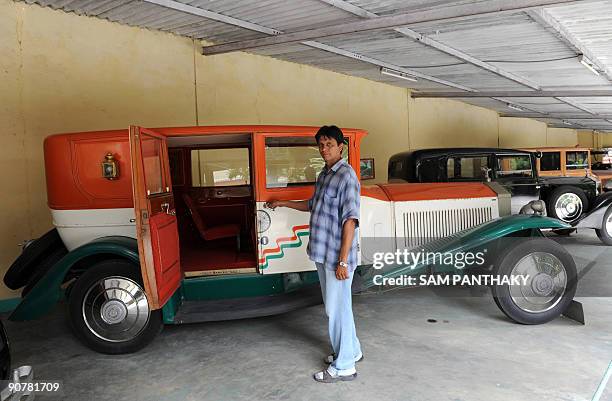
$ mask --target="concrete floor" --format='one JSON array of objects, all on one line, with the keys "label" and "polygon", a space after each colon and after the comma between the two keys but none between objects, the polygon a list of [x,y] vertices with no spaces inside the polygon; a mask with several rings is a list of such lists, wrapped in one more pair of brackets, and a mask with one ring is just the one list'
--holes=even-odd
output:
[{"label": "concrete floor", "polygon": [[[573,255],[580,270],[597,257],[598,261],[580,285],[582,296],[597,293],[598,297],[581,297],[587,321],[585,327],[564,317],[541,326],[525,326],[512,323],[498,310],[490,296],[468,297],[470,289],[462,290],[467,297],[457,298],[445,297],[428,289],[402,289],[379,294],[363,294],[355,297],[354,308],[358,332],[366,359],[358,365],[359,378],[351,383],[319,384],[311,380],[311,373],[323,367],[322,359],[328,350],[325,318],[322,306],[312,307],[280,316],[239,321],[166,327],[162,334],[143,351],[132,355],[110,356],[94,353],[75,340],[67,326],[65,305],[59,306],[53,314],[40,321],[6,324],[12,347],[14,365],[32,364],[37,380],[63,380],[64,395],[60,397],[37,396],[37,400],[63,399],[68,400],[386,400],[450,401],[590,400],[612,358],[612,248],[602,246],[593,233],[588,231],[565,239],[556,237]],[[601,400],[612,400],[611,382]]]}]

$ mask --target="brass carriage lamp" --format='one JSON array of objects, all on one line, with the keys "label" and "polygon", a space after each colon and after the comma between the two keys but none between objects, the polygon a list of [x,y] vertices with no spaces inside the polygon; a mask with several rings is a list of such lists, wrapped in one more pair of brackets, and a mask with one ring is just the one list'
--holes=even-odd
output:
[{"label": "brass carriage lamp", "polygon": [[109,152],[105,155],[105,159],[102,163],[102,172],[103,178],[110,180],[116,180],[119,176],[119,171],[118,164],[113,154]]}]

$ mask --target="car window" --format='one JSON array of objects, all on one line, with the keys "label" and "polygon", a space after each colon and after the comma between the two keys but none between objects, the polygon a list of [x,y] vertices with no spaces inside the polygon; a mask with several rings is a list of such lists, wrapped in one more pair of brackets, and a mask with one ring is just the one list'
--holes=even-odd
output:
[{"label": "car window", "polygon": [[489,168],[487,156],[457,156],[455,157],[449,157],[447,161],[447,176],[449,180],[485,180],[486,178],[484,169],[488,169]]},{"label": "car window", "polygon": [[420,182],[435,182],[439,181],[438,172],[438,164],[439,166],[438,158],[428,158],[420,161],[417,167],[418,169],[418,176]]},{"label": "car window", "polygon": [[403,175],[403,161],[401,160],[398,160],[390,162],[389,167],[389,178],[397,178],[406,179]]},{"label": "car window", "polygon": [[507,156],[497,156],[497,173],[498,178],[529,178],[533,177],[533,174],[531,162],[531,157],[528,155],[511,155]]},{"label": "car window", "polygon": [[249,158],[249,148],[227,148],[225,149],[197,149],[191,150],[192,186],[198,187],[233,186],[250,184]]},{"label": "car window", "polygon": [[540,171],[557,171],[561,170],[560,152],[543,152],[540,161]]},{"label": "car window", "polygon": [[162,193],[167,186],[162,168],[162,143],[160,139],[145,134],[141,134],[141,146],[145,180],[147,195],[152,195]]},{"label": "car window", "polygon": [[588,168],[588,151],[566,151],[566,169],[570,170],[583,169]]},{"label": "car window", "polygon": [[[265,142],[266,188],[272,188],[314,184],[318,175],[322,169],[325,163],[321,156],[314,136],[306,137],[267,137]],[[348,162],[348,150],[351,148],[345,142],[342,158]]]}]

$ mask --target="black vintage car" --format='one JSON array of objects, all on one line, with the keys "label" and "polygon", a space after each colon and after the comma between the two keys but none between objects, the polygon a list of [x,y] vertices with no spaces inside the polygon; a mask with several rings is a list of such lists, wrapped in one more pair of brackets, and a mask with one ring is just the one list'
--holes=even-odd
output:
[{"label": "black vintage car", "polygon": [[576,223],[594,204],[599,191],[597,181],[589,176],[579,177],[539,177],[536,168],[536,153],[510,149],[484,148],[439,148],[402,152],[391,157],[388,166],[388,181],[430,182],[495,181],[505,187],[511,194],[512,214],[518,213],[523,206],[532,200],[541,199],[545,201],[548,215],[569,223]]}]

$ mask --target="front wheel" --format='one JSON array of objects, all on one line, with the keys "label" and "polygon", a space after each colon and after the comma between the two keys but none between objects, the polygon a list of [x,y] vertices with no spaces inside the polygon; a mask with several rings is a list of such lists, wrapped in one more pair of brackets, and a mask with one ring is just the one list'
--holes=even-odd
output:
[{"label": "front wheel", "polygon": [[124,260],[106,260],[93,266],[77,279],[70,294],[69,302],[70,320],[76,336],[91,349],[106,354],[121,354],[134,352],[146,346],[163,328],[161,310],[151,310],[147,296],[143,288],[139,269],[134,265]]},{"label": "front wheel", "polygon": [[612,206],[609,206],[604,216],[601,229],[596,229],[596,233],[599,238],[604,244],[608,245],[612,245]]},{"label": "front wheel", "polygon": [[496,304],[506,316],[518,323],[525,324],[541,324],[552,320],[561,315],[566,310],[573,299],[576,291],[577,275],[575,263],[570,254],[559,244],[551,240],[543,238],[525,238],[519,240],[505,251],[498,259],[494,269],[497,277],[528,277],[523,284],[522,280],[519,285],[503,284],[493,286],[492,291]]},{"label": "front wheel", "polygon": [[547,207],[548,215],[570,224],[576,222],[588,208],[588,199],[584,192],[578,188],[570,186],[562,186],[553,191],[548,198],[547,203]]}]

